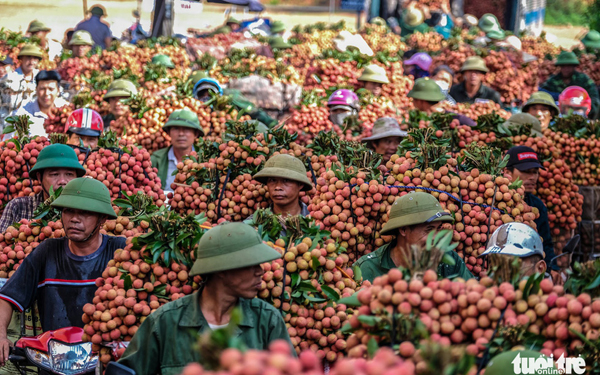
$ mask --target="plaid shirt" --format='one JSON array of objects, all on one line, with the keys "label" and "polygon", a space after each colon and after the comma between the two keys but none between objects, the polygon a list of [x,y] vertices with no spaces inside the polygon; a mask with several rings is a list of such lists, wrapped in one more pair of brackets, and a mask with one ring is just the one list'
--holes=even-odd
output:
[{"label": "plaid shirt", "polygon": [[0,233],[4,233],[9,226],[23,219],[30,220],[33,216],[35,210],[43,201],[43,193],[40,193],[33,196],[23,197],[12,199],[6,206],[0,220]]}]

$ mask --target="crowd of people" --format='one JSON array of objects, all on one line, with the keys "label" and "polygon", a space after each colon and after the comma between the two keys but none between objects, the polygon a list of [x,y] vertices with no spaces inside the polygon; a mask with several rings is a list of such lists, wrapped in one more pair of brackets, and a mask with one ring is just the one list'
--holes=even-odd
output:
[{"label": "crowd of people", "polygon": [[[115,218],[107,188],[101,182],[82,177],[85,173],[72,147],[56,144],[42,149],[30,174],[43,188],[36,196],[12,199],[5,208],[0,219],[0,233],[22,219],[31,219],[35,208],[47,199],[51,190],[63,187],[62,195],[51,205],[61,210],[66,237],[44,241],[23,263],[0,291],[0,364],[6,363],[10,342],[7,332],[14,310],[23,311],[37,302],[44,332],[66,326],[83,326],[80,308],[93,299],[96,288],[94,280],[99,277],[116,249],[125,246],[125,239],[99,234],[99,228],[108,219]],[[260,263],[280,258],[280,254],[264,244],[254,229],[244,223],[227,223],[212,228],[203,236],[191,275],[202,275],[202,291],[168,304],[144,321],[120,361],[141,375],[178,374],[190,362],[200,360],[190,348],[198,330],[222,328],[227,325],[236,306],[241,307],[244,317],[240,327],[240,339],[250,348],[265,349],[274,339],[289,339],[283,320],[274,308],[256,297],[263,273]],[[107,14],[100,6],[90,8],[90,17],[78,24],[63,45],[47,39],[49,28],[39,21],[32,21],[27,31],[42,42],[21,47],[17,62],[5,57],[0,63],[0,126],[9,115],[28,115],[32,122],[29,134],[47,136],[43,125],[53,109],[68,103],[61,95],[61,78],[57,71],[37,69],[44,51],[56,57],[67,47],[74,57],[86,56],[92,48],[106,49],[112,42],[112,34],[102,18]],[[538,209],[537,232],[523,224],[512,223],[501,226],[492,235],[484,254],[499,253],[522,258],[523,276],[547,272],[556,284],[564,282],[556,264],[546,207],[534,193],[542,165],[533,149],[518,145],[508,151],[509,160],[503,174],[511,181],[523,180],[526,204]],[[532,132],[541,135],[555,117],[575,113],[591,119],[598,117],[600,100],[597,87],[590,77],[576,69],[580,62],[574,52],[562,52],[555,62],[561,71],[541,84],[538,91],[505,123],[506,127],[533,124]],[[414,244],[423,244],[429,233],[438,231],[443,223],[452,223],[455,219],[443,210],[434,195],[414,191],[395,200],[381,234],[394,236],[396,240],[357,260],[364,280],[372,281],[395,267],[406,266],[404,253]],[[409,95],[416,109],[429,114],[441,110],[440,103],[474,103],[490,101],[503,105],[499,93],[483,83],[489,71],[482,57],[470,57],[461,65],[461,82],[455,83],[455,71],[444,65],[432,68],[432,57],[426,53],[404,53],[404,72],[416,79]],[[308,207],[300,200],[301,192],[313,189],[303,162],[292,155],[272,156],[253,178],[266,186],[273,212],[278,215],[309,215]],[[96,111],[85,108],[75,110],[67,120],[68,145],[95,149],[104,128],[127,113],[126,99],[137,94],[136,84],[119,78],[111,83],[103,99],[109,103],[110,114],[102,118]],[[165,190],[171,189],[177,165],[194,150],[198,139],[205,136],[196,113],[185,109],[172,112],[163,127],[171,139],[171,145],[153,153],[151,159]],[[484,43],[504,43],[508,39],[494,16],[486,15],[476,22],[469,16],[457,20],[447,8],[440,16],[425,15],[419,8],[409,6],[403,10],[396,25],[391,19],[383,20],[402,37],[433,28],[446,38],[454,24],[476,25],[487,34]],[[367,65],[354,89],[337,89],[328,99],[329,121],[341,127],[347,118],[362,111],[356,90],[364,89],[376,96],[382,95],[382,86],[390,83],[385,71],[379,65]],[[207,103],[216,96],[226,95],[232,98],[233,106],[245,109],[260,129],[267,129],[278,123],[264,111],[254,106],[238,91],[225,88],[206,71],[197,71],[189,77],[195,98]],[[361,140],[387,161],[393,156],[406,133],[395,119],[385,117],[376,121],[371,135]],[[440,277],[469,279],[473,277],[457,253],[453,252],[453,264],[441,264],[438,270]],[[286,27],[280,22],[273,22],[271,48],[286,49],[292,46],[281,37]],[[240,21],[230,18],[211,34],[239,32]],[[175,67],[169,57],[157,54],[151,62],[170,68]],[[453,114],[462,125],[475,126],[474,121],[466,116]],[[582,43],[598,44],[591,35]]]}]

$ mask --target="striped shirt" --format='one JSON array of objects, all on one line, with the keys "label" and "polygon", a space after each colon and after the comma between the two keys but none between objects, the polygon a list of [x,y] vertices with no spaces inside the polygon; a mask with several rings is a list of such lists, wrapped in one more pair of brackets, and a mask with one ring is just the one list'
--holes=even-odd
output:
[{"label": "striped shirt", "polygon": [[38,194],[31,196],[16,198],[9,201],[4,210],[0,219],[0,233],[4,233],[8,227],[15,223],[17,223],[23,219],[31,220],[32,217],[35,210],[43,201],[43,193],[38,193]]},{"label": "striped shirt", "polygon": [[85,256],[77,256],[70,251],[67,238],[49,239],[44,241],[26,257],[21,265],[0,291],[0,298],[12,304],[15,310],[21,311],[30,307],[37,301],[43,331],[47,331],[67,327],[83,327],[82,317],[84,305],[92,302],[95,293],[98,288],[95,284],[96,279],[101,276],[109,261],[114,258],[114,251],[125,246],[126,239],[122,237],[114,237],[103,235],[101,246],[92,254]]}]

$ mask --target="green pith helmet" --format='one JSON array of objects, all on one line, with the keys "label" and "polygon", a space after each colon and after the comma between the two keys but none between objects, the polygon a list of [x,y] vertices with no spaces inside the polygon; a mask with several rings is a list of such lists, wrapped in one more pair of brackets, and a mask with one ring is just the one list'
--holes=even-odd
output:
[{"label": "green pith helmet", "polygon": [[87,31],[83,30],[77,30],[72,36],[71,40],[69,41],[69,45],[84,45],[93,46],[94,44],[91,34]]},{"label": "green pith helmet", "polygon": [[380,17],[376,17],[372,19],[368,22],[374,25],[385,26],[387,26],[387,22],[382,18]]},{"label": "green pith helmet", "polygon": [[556,66],[573,65],[580,65],[580,63],[575,53],[568,51],[562,51],[558,57],[555,63]]},{"label": "green pith helmet", "polygon": [[110,84],[108,88],[107,92],[104,96],[104,100],[115,97],[126,97],[128,98],[132,96],[137,95],[137,89],[134,83],[128,80],[124,79],[117,79]]},{"label": "green pith helmet", "polygon": [[374,64],[369,64],[371,65],[366,66],[361,75],[358,79],[359,81],[368,82],[372,82],[384,84],[389,84],[390,82],[387,76],[386,72],[384,68],[378,65]]},{"label": "green pith helmet", "polygon": [[268,178],[272,177],[277,178],[284,178],[302,183],[304,185],[302,191],[309,191],[314,187],[306,174],[306,169],[303,162],[299,159],[291,155],[285,154],[280,154],[271,157],[265,164],[263,169],[253,176],[254,179],[266,185]]},{"label": "green pith helmet", "polygon": [[275,37],[271,37],[269,41],[269,44],[271,48],[282,49],[288,49],[294,47],[289,42],[285,41],[283,37],[279,36]]},{"label": "green pith helmet", "polygon": [[103,7],[99,5],[94,5],[90,10],[90,12],[91,14],[101,16],[101,17],[106,15],[106,13]]},{"label": "green pith helmet", "polygon": [[488,13],[489,14],[485,14],[480,18],[479,23],[479,28],[486,33],[488,33],[493,30],[502,30],[502,29],[498,20],[496,16]]},{"label": "green pith helmet", "polygon": [[276,20],[271,25],[271,33],[280,33],[285,31],[285,25],[282,21]]},{"label": "green pith helmet", "polygon": [[551,112],[552,112],[552,116],[557,116],[560,114],[560,110],[556,104],[553,98],[548,92],[539,91],[532,94],[526,104],[522,108],[522,112],[528,112],[530,106],[538,104],[545,105],[549,107]]},{"label": "green pith helmet", "polygon": [[27,31],[29,33],[33,33],[43,31],[50,31],[51,29],[45,25],[42,21],[34,20],[29,25]]},{"label": "green pith helmet", "polygon": [[600,34],[599,32],[595,30],[590,30],[584,37],[581,41],[584,45],[586,47],[592,49],[600,49]]},{"label": "green pith helmet", "polygon": [[32,44],[27,44],[23,46],[18,55],[18,57],[29,56],[36,57],[41,59],[43,57],[43,53],[41,49],[38,45]]},{"label": "green pith helmet", "polygon": [[423,13],[420,9],[414,8],[410,8],[405,11],[403,15],[402,19],[404,26],[408,26],[410,28],[415,28],[423,23],[424,19],[424,15]]},{"label": "green pith helmet", "polygon": [[504,31],[502,30],[493,30],[487,33],[486,32],[486,37],[490,39],[497,40],[504,40],[506,37],[506,35]]},{"label": "green pith helmet", "polygon": [[490,71],[489,70],[486,65],[484,60],[480,57],[476,56],[471,56],[473,57],[468,57],[463,64],[461,68],[461,72],[470,71],[478,71],[486,73]]},{"label": "green pith helmet", "polygon": [[429,193],[421,192],[412,192],[397,199],[392,206],[389,213],[389,221],[382,227],[381,235],[394,235],[398,229],[412,225],[421,224],[438,221],[445,222],[455,222],[451,215],[443,210],[438,200]]},{"label": "green pith helmet", "polygon": [[420,78],[416,80],[412,90],[408,93],[408,97],[416,99],[424,100],[430,102],[439,102],[445,100],[446,96],[442,92],[440,86],[433,80],[427,77],[423,78]]},{"label": "green pith helmet", "polygon": [[231,270],[253,266],[278,259],[283,256],[274,249],[263,243],[262,239],[255,229],[247,224],[239,222],[225,222],[207,231],[202,237],[199,242],[197,254],[197,258],[190,272],[191,276],[210,274],[216,272]]},{"label": "green pith helmet", "polygon": [[171,60],[172,59],[168,56],[163,54],[159,54],[154,56],[151,61],[153,64],[160,65],[164,66],[168,68],[174,68],[175,66]]},{"label": "green pith helmet", "polygon": [[171,127],[177,126],[191,128],[197,130],[201,133],[201,136],[204,136],[204,132],[200,124],[198,117],[196,113],[188,109],[175,110],[169,117],[168,120],[163,127],[165,130]]},{"label": "green pith helmet", "polygon": [[196,84],[199,81],[204,78],[210,78],[209,72],[204,70],[198,70],[200,71],[195,71],[190,75],[188,79],[191,81],[192,85],[192,86]]},{"label": "green pith helmet", "polygon": [[74,169],[78,177],[82,177],[86,172],[83,166],[81,165],[75,152],[71,147],[61,144],[52,144],[42,149],[38,155],[37,161],[31,169],[29,173],[31,177],[37,178],[37,174],[48,168],[63,168]]},{"label": "green pith helmet", "polygon": [[532,126],[531,130],[531,134],[535,136],[543,136],[542,131],[541,124],[539,120],[535,117],[527,113],[517,113],[512,115],[509,119],[505,121],[504,126],[509,129],[523,125],[531,124]]},{"label": "green pith helmet", "polygon": [[[514,350],[510,351],[504,352],[492,358],[489,362],[485,370],[485,375],[507,375],[516,374],[515,368],[519,369],[518,374],[523,373],[522,359],[535,359],[544,358],[544,364],[547,364],[548,358],[539,352],[528,350]],[[540,375],[544,374],[549,375],[558,375],[559,373],[558,369],[553,364],[551,365],[544,366],[539,370],[535,370],[532,375]],[[532,367],[537,368],[537,365]]]},{"label": "green pith helmet", "polygon": [[89,177],[77,178],[69,182],[63,189],[61,194],[50,206],[60,208],[68,208],[86,211],[106,215],[111,219],[116,219],[117,217],[112,207],[110,193],[107,187],[101,182]]}]

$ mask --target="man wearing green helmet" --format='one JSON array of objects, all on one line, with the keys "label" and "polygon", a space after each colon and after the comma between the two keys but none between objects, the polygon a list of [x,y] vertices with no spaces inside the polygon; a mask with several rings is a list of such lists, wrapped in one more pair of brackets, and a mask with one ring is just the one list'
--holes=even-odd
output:
[{"label": "man wearing green helmet", "polygon": [[234,17],[230,16],[225,22],[224,24],[216,29],[211,33],[210,32],[209,36],[213,36],[219,34],[229,34],[233,32],[237,32],[239,31],[241,26],[241,22]]},{"label": "man wearing green helmet", "polygon": [[35,78],[39,71],[38,67],[43,57],[43,52],[40,47],[34,44],[26,44],[21,49],[18,55],[19,64],[19,68],[6,74],[6,75],[0,78],[0,134],[5,125],[4,120],[8,115],[33,99],[36,92],[36,83]]},{"label": "man wearing green helmet", "polygon": [[100,229],[107,219],[116,219],[108,189],[104,184],[91,178],[78,178],[68,182],[61,195],[50,205],[62,210],[61,220],[65,231],[65,237],[45,240],[32,252],[26,258],[0,291],[0,365],[4,365],[8,355],[10,342],[6,336],[6,330],[14,309],[20,311],[30,308],[36,301],[39,309],[42,331],[49,331],[67,327],[84,327],[82,307],[87,303],[91,303],[97,290],[96,279],[100,277],[117,249],[125,247],[126,241],[125,237],[116,237],[99,234]]},{"label": "man wearing green helmet", "polygon": [[556,104],[552,96],[546,92],[539,91],[532,94],[526,104],[522,108],[522,113],[527,113],[537,118],[540,122],[541,132],[548,128],[553,119],[559,116],[560,110]]},{"label": "man wearing green helmet", "polygon": [[103,100],[107,101],[109,105],[109,114],[103,117],[103,121],[106,127],[110,127],[111,122],[127,115],[129,109],[128,105],[123,103],[123,99],[128,99],[137,94],[137,89],[134,83],[125,79],[117,79],[110,84],[106,93],[103,98]]},{"label": "man wearing green helmet", "polygon": [[51,32],[51,28],[48,27],[44,22],[37,20],[33,20],[29,25],[27,31],[32,38],[39,40],[40,47],[48,52],[49,59],[52,61],[61,54],[63,48],[60,42],[53,39],[48,38],[48,34]]},{"label": "man wearing green helmet", "polygon": [[371,64],[366,66],[361,75],[358,79],[359,82],[362,82],[362,87],[371,92],[374,96],[378,97],[382,94],[383,90],[383,85],[390,83],[384,68],[375,64]]},{"label": "man wearing green helmet", "polygon": [[248,349],[265,350],[272,341],[283,339],[292,345],[284,322],[279,311],[261,299],[255,298],[262,287],[262,277],[264,273],[261,264],[281,258],[281,254],[272,248],[264,244],[258,233],[247,224],[226,222],[206,231],[198,244],[197,258],[189,275],[202,275],[203,285],[199,291],[162,306],[145,320],[134,335],[119,363],[135,370],[136,375],[171,375],[180,374],[187,364],[193,362],[203,363],[199,350],[192,350],[198,339],[197,335],[207,331],[223,328],[229,324],[234,308],[238,307],[241,311],[242,321],[237,327],[238,337]]},{"label": "man wearing green helmet", "polygon": [[183,158],[192,152],[197,139],[205,134],[200,124],[197,114],[188,109],[181,109],[173,112],[169,117],[167,122],[162,128],[171,136],[171,146],[155,151],[151,156],[152,166],[158,168],[158,175],[162,183],[162,188],[166,191],[171,191],[171,185],[175,179],[173,173],[177,171],[177,164],[183,161]]},{"label": "man wearing green helmet", "polygon": [[463,75],[463,81],[458,85],[453,86],[450,91],[450,95],[454,98],[457,103],[467,103],[472,104],[481,101],[492,101],[498,104],[502,105],[501,97],[499,93],[493,89],[483,84],[485,76],[489,71],[483,59],[477,56],[473,56],[466,59],[461,68]]},{"label": "man wearing green helmet", "polygon": [[23,219],[31,220],[36,207],[49,197],[50,188],[55,190],[60,187],[64,187],[70,181],[85,174],[85,170],[79,162],[78,158],[75,152],[71,147],[60,144],[53,144],[42,149],[38,156],[36,164],[31,169],[29,174],[32,179],[39,181],[43,191],[33,196],[23,197],[13,199],[9,202],[4,210],[0,219],[0,233],[4,233],[9,226]]},{"label": "man wearing green helmet", "polygon": [[308,178],[304,163],[299,159],[291,155],[285,154],[280,154],[271,157],[265,164],[263,169],[253,176],[254,179],[266,186],[270,198],[272,202],[272,209],[275,214],[286,216],[287,215],[293,216],[297,215],[308,216],[309,212],[308,208],[304,203],[300,201],[300,191],[311,191],[313,187],[311,182]]},{"label": "man wearing green helmet", "polygon": [[71,49],[72,53],[72,57],[80,58],[84,57],[91,51],[94,44],[92,37],[90,33],[84,30],[77,30],[73,35],[71,39],[68,44]]},{"label": "man wearing green helmet", "polygon": [[[413,245],[424,245],[429,233],[440,230],[443,223],[454,223],[453,217],[442,209],[438,200],[429,193],[421,192],[411,192],[397,199],[392,206],[389,215],[389,220],[382,228],[381,235],[394,235],[395,239],[390,243],[381,247],[374,252],[359,258],[357,264],[362,272],[363,279],[372,281],[377,277],[386,274],[393,268],[402,266],[407,268],[406,255]],[[459,277],[466,280],[473,277],[462,259],[452,250],[451,255],[455,264],[451,265],[440,263],[437,271],[439,276],[445,278]]]},{"label": "man wearing green helmet", "polygon": [[555,66],[559,68],[560,72],[549,77],[540,87],[540,89],[547,92],[552,95],[554,99],[558,99],[559,94],[569,86],[578,86],[586,90],[590,97],[592,102],[592,109],[588,116],[589,119],[596,119],[600,105],[600,96],[595,82],[586,74],[577,70],[580,63],[575,53],[563,50],[556,60]]}]

